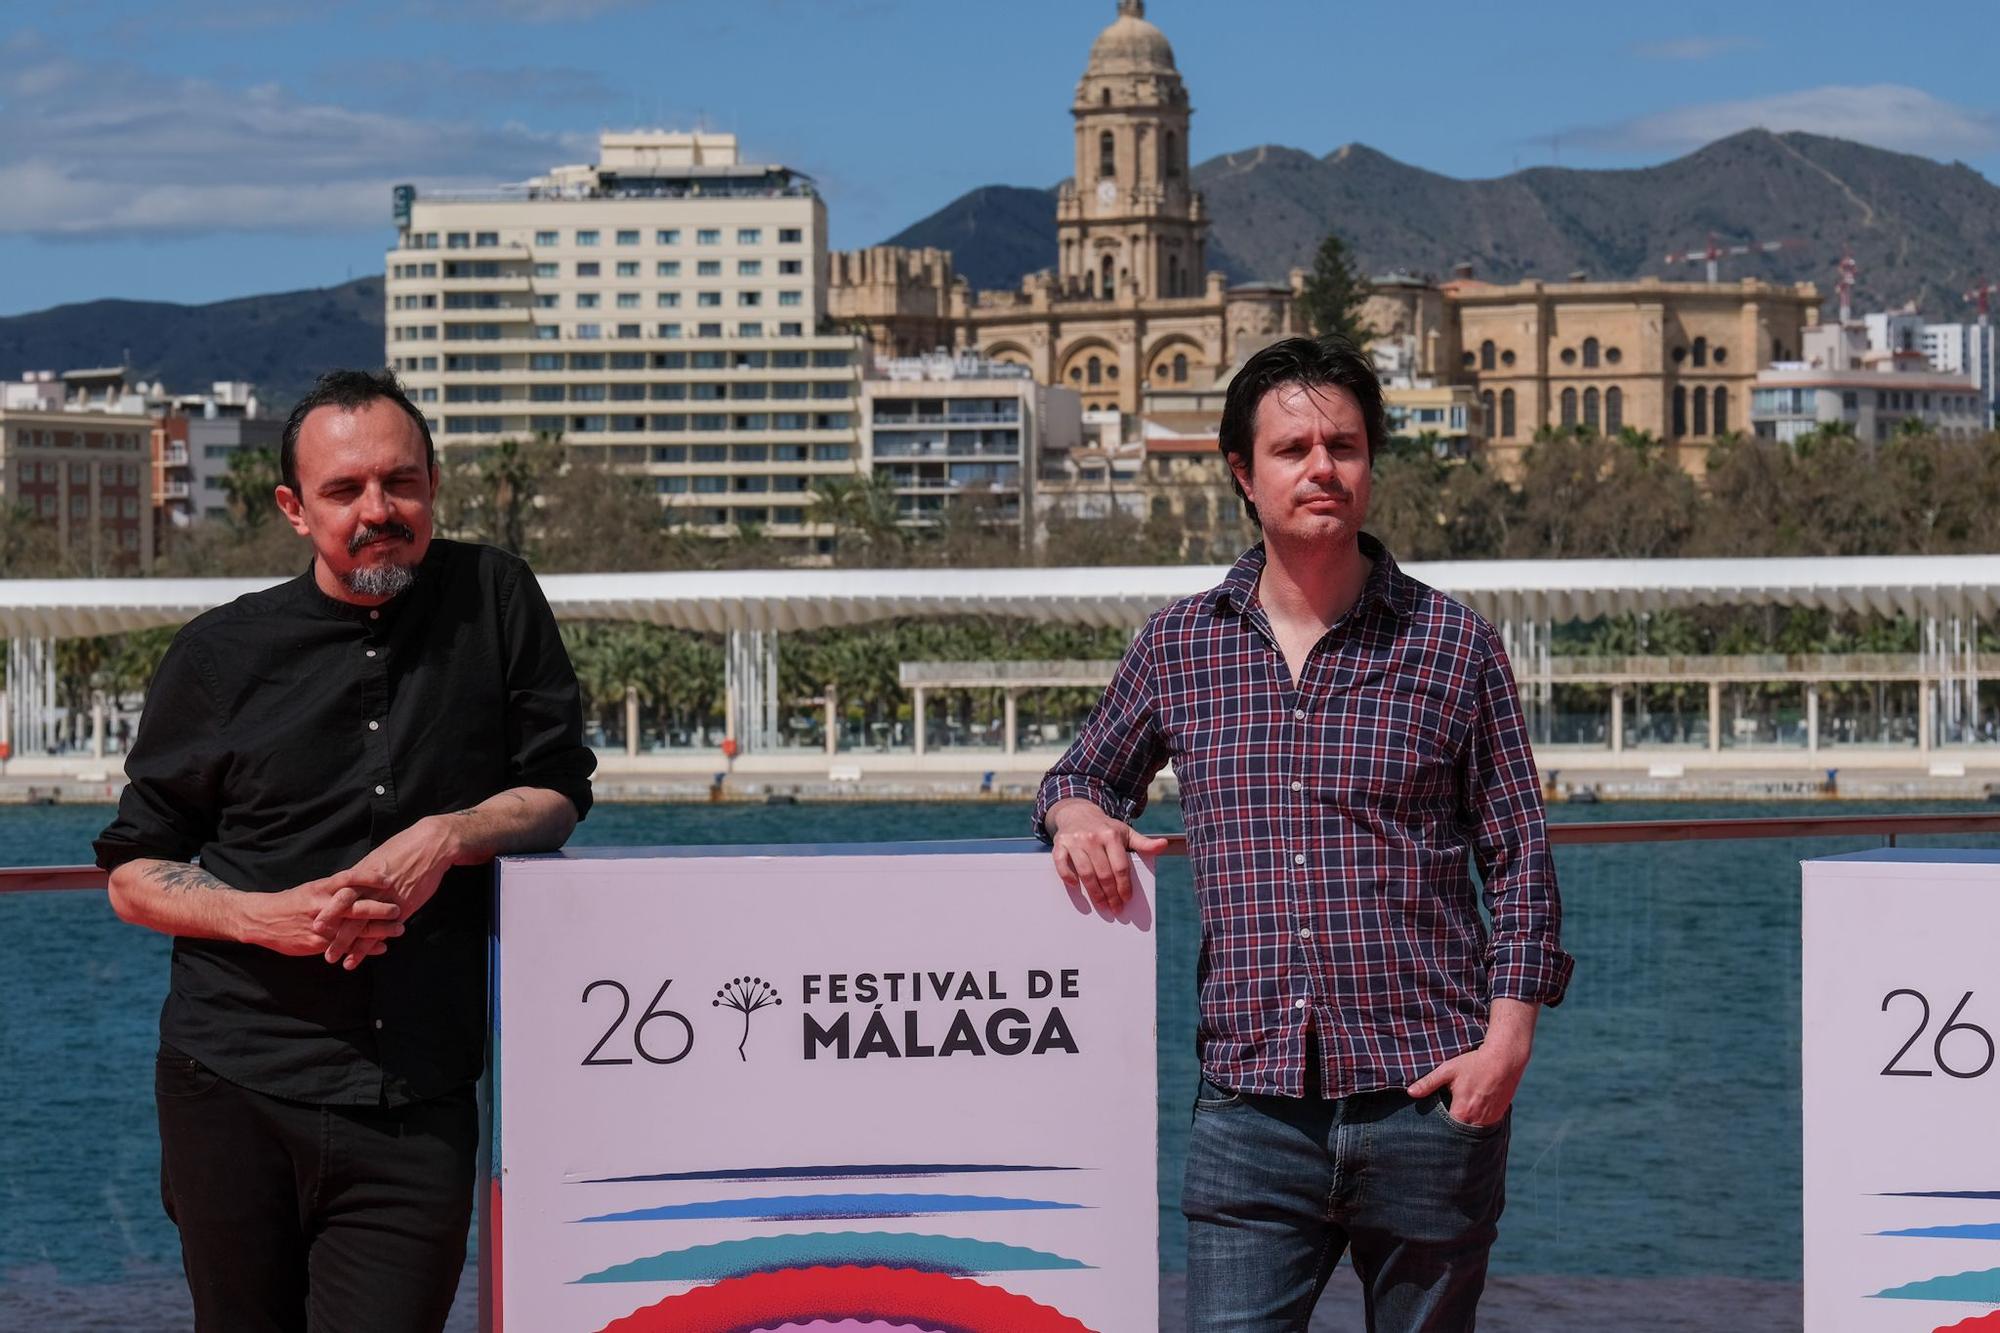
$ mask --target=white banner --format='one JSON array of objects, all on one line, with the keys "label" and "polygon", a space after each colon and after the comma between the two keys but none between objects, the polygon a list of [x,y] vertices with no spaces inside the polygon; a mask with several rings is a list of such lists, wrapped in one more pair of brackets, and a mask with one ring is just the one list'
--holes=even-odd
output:
[{"label": "white banner", "polygon": [[497,970],[499,1283],[505,1327],[524,1333],[894,1325],[1017,1333],[1158,1328],[1154,945],[1151,873],[1124,912],[1110,920],[1064,889],[1039,845],[1026,841],[893,847],[590,851],[501,862]]},{"label": "white banner", "polygon": [[1805,862],[1803,914],[1803,1043],[1805,1327],[1815,1333],[1928,1333],[1939,1329],[2000,1331],[2000,1075],[1994,1042],[2000,1038],[2000,852],[1892,849]]}]

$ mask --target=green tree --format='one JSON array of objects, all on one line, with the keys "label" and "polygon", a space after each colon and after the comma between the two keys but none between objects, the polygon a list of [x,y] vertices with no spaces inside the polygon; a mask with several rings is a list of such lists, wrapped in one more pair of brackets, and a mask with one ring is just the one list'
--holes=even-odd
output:
[{"label": "green tree", "polygon": [[266,525],[278,511],[273,493],[281,483],[278,453],[270,448],[238,448],[229,455],[227,471],[221,481],[229,512],[229,521],[242,533],[254,532]]},{"label": "green tree", "polygon": [[1338,234],[1330,232],[1321,243],[1315,256],[1313,267],[1300,296],[1300,308],[1316,334],[1338,333],[1363,346],[1374,334],[1362,318],[1362,308],[1371,293],[1370,285],[1356,268],[1350,251]]}]

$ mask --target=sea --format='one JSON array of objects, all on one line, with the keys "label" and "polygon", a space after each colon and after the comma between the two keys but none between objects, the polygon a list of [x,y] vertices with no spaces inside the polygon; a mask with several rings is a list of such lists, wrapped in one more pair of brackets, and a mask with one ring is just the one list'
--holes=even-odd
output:
[{"label": "sea", "polygon": [[[1516,1102],[1507,1201],[1482,1328],[1797,1329],[1801,1264],[1799,861],[1881,844],[1879,837],[1568,846],[1556,854],[1564,902],[1563,942],[1578,964],[1566,1002],[1542,1016],[1532,1064]],[[161,1211],[150,1077],[169,942],[118,922],[97,892],[0,895],[0,1328],[190,1328],[174,1230]],[[996,838],[1026,833],[1028,807],[1010,802],[600,805],[579,828],[572,845],[764,844]],[[1193,979],[1198,932],[1185,859],[1162,861],[1158,911],[1160,1210],[1163,1327],[1176,1329],[1185,1233],[1176,1202],[1195,1086]],[[108,806],[0,807],[0,865],[84,864]],[[1555,807],[1552,820],[1676,819],[1991,808],[1941,803],[1823,805],[1678,802]],[[1338,1278],[1313,1328],[1361,1327],[1352,1281]],[[1168,804],[1141,819],[1148,832],[1177,830],[1178,809]],[[453,1328],[473,1329],[470,1267]]]}]

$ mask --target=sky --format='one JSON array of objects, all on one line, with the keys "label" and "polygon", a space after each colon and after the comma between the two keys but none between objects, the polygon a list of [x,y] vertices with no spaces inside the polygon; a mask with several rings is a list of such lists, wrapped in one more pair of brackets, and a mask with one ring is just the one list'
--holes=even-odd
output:
[{"label": "sky", "polygon": [[[333,284],[382,270],[392,183],[465,187],[523,180],[559,163],[591,161],[599,129],[703,128],[737,133],[747,160],[784,163],[818,180],[837,249],[876,243],[981,184],[1050,186],[1070,173],[1070,100],[1093,38],[1116,14],[1115,0],[216,0],[67,0],[62,6],[0,0],[0,315],[105,297],[194,302]],[[1370,4],[1341,0],[1150,0],[1146,15],[1171,38],[1195,108],[1190,147],[1194,160],[1269,143],[1323,154],[1354,141],[1448,176],[1492,177],[1530,166],[1606,167],[1657,164],[1745,127],[1813,131],[1969,165],[2000,182],[2000,87],[1989,74],[2000,28],[1994,0],[1945,0],[1901,13],[1851,1],[1666,5],[1538,0],[1527,3]]]}]

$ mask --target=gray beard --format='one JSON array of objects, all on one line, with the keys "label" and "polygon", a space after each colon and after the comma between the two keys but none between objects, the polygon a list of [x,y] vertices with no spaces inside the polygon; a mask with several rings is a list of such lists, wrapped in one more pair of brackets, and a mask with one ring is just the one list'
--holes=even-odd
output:
[{"label": "gray beard", "polygon": [[409,566],[391,564],[387,565],[357,567],[340,575],[340,581],[349,591],[361,596],[375,598],[393,598],[408,589],[415,581],[415,570]]}]

